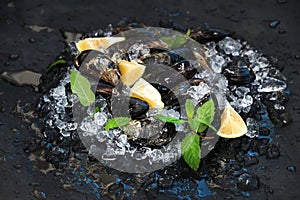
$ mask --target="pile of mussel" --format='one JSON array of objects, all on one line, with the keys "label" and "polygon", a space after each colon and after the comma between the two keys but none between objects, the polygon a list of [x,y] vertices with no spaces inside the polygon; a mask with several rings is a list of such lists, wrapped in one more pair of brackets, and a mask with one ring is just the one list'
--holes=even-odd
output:
[{"label": "pile of mussel", "polygon": [[[173,110],[179,113],[183,113],[181,106],[183,106],[188,95],[180,92],[180,88],[185,81],[185,91],[191,86],[196,86],[205,81],[201,78],[194,77],[198,71],[195,66],[182,56],[189,53],[189,49],[183,48],[172,50],[164,50],[150,47],[145,44],[135,44],[144,48],[134,52],[129,50],[118,57],[118,61],[113,61],[111,57],[101,51],[93,50],[86,50],[81,52],[75,58],[75,65],[82,75],[88,78],[96,95],[96,99],[105,99],[107,104],[106,111],[114,117],[120,117],[129,116],[132,120],[139,121],[142,127],[144,134],[140,134],[139,137],[133,137],[130,133],[126,133],[130,144],[135,147],[141,147],[160,148],[170,142],[176,133],[175,125],[171,123],[162,123],[150,116],[148,111],[153,109],[153,103],[151,97],[144,97],[153,95],[154,89],[158,92],[162,103],[157,104],[155,108],[162,109]],[[144,96],[140,96],[136,97],[129,94],[130,87],[122,81],[122,73],[120,69],[124,62],[129,68],[133,68],[137,65],[141,65],[146,66],[141,78],[146,84],[149,82],[153,88],[143,93]],[[206,94],[203,98],[199,99],[199,106],[210,98],[210,94]],[[161,130],[156,129],[149,124],[155,122],[162,126]],[[96,101],[95,107],[101,107]],[[182,97],[181,101],[177,98],[178,96]],[[132,79],[138,79],[135,75]],[[141,86],[146,88],[145,84]],[[132,86],[132,82],[128,85]],[[133,60],[129,58],[136,58]]]}]

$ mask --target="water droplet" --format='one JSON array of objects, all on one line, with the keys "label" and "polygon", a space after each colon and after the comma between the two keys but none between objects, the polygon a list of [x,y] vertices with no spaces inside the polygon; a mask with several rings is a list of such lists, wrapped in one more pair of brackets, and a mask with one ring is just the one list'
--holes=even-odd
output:
[{"label": "water droplet", "polygon": [[289,172],[296,172],[296,167],[294,166],[288,166],[287,169]]},{"label": "water droplet", "polygon": [[275,20],[275,21],[270,22],[269,27],[274,29],[275,28],[280,24],[280,21],[279,20]]}]

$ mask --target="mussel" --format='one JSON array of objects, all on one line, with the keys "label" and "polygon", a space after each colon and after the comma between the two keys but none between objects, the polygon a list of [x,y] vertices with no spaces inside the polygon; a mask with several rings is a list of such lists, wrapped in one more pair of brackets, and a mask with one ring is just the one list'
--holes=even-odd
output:
[{"label": "mussel", "polygon": [[84,74],[88,79],[92,79],[94,81],[100,80],[100,79],[112,85],[116,85],[118,83],[119,79],[119,78],[116,67],[114,62],[110,60],[107,56],[103,55],[103,53],[93,50],[86,50],[88,51],[84,51],[75,58],[75,63],[80,72]]},{"label": "mussel", "polygon": [[212,41],[217,42],[223,39],[227,36],[231,36],[235,33],[231,32],[222,30],[214,28],[202,28],[200,29],[195,31],[191,33],[190,37],[195,40],[201,44],[206,44],[204,43],[210,42]]},{"label": "mussel", "polygon": [[[197,73],[197,69],[187,60],[183,57],[184,55],[188,56],[190,52],[185,52],[188,50],[184,49],[177,49],[179,50],[174,50],[166,52],[162,52],[150,55],[143,58],[141,58],[141,61],[145,63],[147,66],[151,66],[151,64],[160,65],[164,65],[172,67],[174,69],[184,76],[187,80],[191,78]],[[171,75],[170,78],[174,78]],[[150,70],[154,70],[152,69],[147,69]]]},{"label": "mussel", "polygon": [[146,113],[148,112],[149,108],[149,107],[148,103],[142,100],[136,98],[130,97],[120,96],[119,96],[112,98],[111,101],[112,112],[114,116],[128,116],[128,113],[132,119],[141,119],[146,117]]},{"label": "mussel", "polygon": [[225,75],[229,82],[230,82],[237,85],[245,85],[250,83],[254,81],[255,79],[255,75],[251,67],[247,65],[244,61],[240,61],[239,59],[239,61],[231,63],[228,67],[224,69],[223,74]]}]

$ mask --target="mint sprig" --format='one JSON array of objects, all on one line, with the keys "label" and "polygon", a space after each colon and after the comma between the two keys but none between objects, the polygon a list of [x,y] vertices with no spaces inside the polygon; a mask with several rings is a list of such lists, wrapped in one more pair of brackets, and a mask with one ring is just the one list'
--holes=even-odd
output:
[{"label": "mint sprig", "polygon": [[88,106],[95,102],[95,95],[91,89],[91,85],[89,81],[83,76],[78,72],[72,69],[70,77],[71,91],[78,96],[80,103],[84,106]]},{"label": "mint sprig", "polygon": [[169,122],[175,124],[181,124],[186,122],[183,120],[178,119],[170,116],[166,116],[161,114],[157,114],[155,117],[160,120],[164,122]]},{"label": "mint sprig", "polygon": [[108,130],[124,126],[128,124],[131,120],[131,118],[127,117],[117,117],[113,118],[107,121],[105,126],[105,130],[108,131]]},{"label": "mint sprig", "polygon": [[176,38],[172,37],[163,37],[159,39],[161,40],[167,44],[170,49],[176,49],[180,47],[186,42],[188,37],[190,36],[191,31],[192,30],[188,29],[186,35],[178,35]]},{"label": "mint sprig", "polygon": [[186,163],[195,171],[197,171],[199,167],[200,163],[201,155],[200,141],[200,137],[196,134],[192,134],[188,135],[182,140],[181,145],[181,153]]}]

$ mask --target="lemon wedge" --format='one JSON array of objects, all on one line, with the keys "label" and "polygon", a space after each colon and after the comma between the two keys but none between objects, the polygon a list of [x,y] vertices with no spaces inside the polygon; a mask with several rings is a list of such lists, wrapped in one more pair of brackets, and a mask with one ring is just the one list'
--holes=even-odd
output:
[{"label": "lemon wedge", "polygon": [[124,41],[125,39],[125,37],[100,37],[96,38],[88,38],[81,40],[80,41],[76,43],[76,47],[79,52],[82,52],[86,50],[98,50],[102,48],[106,49],[107,48],[112,45],[118,42]]},{"label": "lemon wedge", "polygon": [[244,121],[238,113],[233,109],[229,103],[228,101],[227,104],[221,116],[221,126],[218,132],[217,133],[220,137],[229,138],[236,138],[242,136],[248,132],[247,127]]},{"label": "lemon wedge", "polygon": [[139,78],[141,78],[145,70],[145,66],[134,62],[130,62],[125,60],[120,60],[119,62],[118,60],[118,65],[121,75],[121,82],[125,85],[130,86],[134,84]]},{"label": "lemon wedge", "polygon": [[149,83],[142,78],[140,78],[133,86],[130,91],[130,96],[136,98],[140,99],[148,103],[151,110],[152,109],[160,109],[164,108],[164,104],[161,100],[161,95],[157,89],[155,88]]}]

